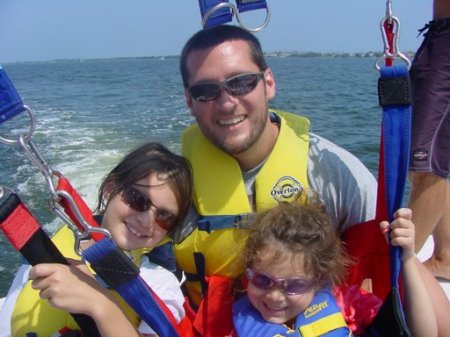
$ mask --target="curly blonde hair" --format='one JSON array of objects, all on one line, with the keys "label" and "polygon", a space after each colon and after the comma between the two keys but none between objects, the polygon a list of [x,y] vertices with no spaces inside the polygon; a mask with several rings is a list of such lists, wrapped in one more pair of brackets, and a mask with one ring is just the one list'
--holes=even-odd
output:
[{"label": "curly blonde hair", "polygon": [[275,207],[259,214],[251,228],[244,250],[244,260],[246,267],[251,267],[258,262],[262,254],[272,254],[275,263],[286,258],[286,251],[293,258],[293,262],[302,263],[306,273],[317,281],[317,289],[325,287],[332,287],[342,282],[346,276],[347,268],[351,261],[347,254],[335,228],[323,205],[316,200],[305,205],[282,202]]}]

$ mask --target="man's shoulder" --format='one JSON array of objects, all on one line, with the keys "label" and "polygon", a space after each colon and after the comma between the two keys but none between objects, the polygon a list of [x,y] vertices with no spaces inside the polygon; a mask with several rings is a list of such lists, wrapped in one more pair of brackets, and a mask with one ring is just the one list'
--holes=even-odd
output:
[{"label": "man's shoulder", "polygon": [[309,153],[308,153],[310,164],[322,165],[327,164],[333,164],[335,169],[344,167],[349,168],[352,170],[362,170],[370,173],[366,166],[362,162],[361,160],[349,151],[327,139],[314,133],[309,132]]},{"label": "man's shoulder", "polygon": [[342,147],[324,137],[312,132],[309,132],[310,149],[310,153],[314,154],[321,151],[326,150],[334,152],[344,152],[349,154],[352,155],[351,153]]},{"label": "man's shoulder", "polygon": [[308,162],[308,180],[310,188],[318,192],[321,199],[323,201],[334,220],[342,229],[356,223],[360,223],[372,218],[374,216],[377,185],[376,179],[366,166],[353,154],[336,144],[327,139],[310,132],[310,142]]}]

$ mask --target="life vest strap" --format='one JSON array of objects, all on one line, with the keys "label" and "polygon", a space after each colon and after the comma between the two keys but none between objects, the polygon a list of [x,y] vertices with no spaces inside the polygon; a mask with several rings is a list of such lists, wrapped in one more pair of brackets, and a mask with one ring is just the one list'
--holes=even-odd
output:
[{"label": "life vest strap", "polygon": [[244,213],[246,214],[230,215],[208,216],[200,216],[197,222],[199,230],[208,232],[209,233],[216,230],[232,228],[242,228],[247,229],[255,218],[255,214],[251,213]]},{"label": "life vest strap", "polygon": [[195,252],[194,255],[194,260],[196,268],[197,281],[201,282],[202,294],[204,295],[207,293],[208,289],[208,285],[206,281],[206,268],[205,270],[206,265],[205,260],[205,256],[200,252]]},{"label": "life vest strap", "polygon": [[300,332],[302,337],[311,337],[320,336],[326,333],[339,328],[348,327],[343,317],[341,311],[336,313],[332,314],[322,318],[316,321],[299,327]]},{"label": "life vest strap", "polygon": [[173,250],[173,241],[169,241],[165,243],[155,247],[149,252],[145,254],[149,260],[149,261],[162,267],[168,270],[173,273],[179,278],[178,272],[180,271],[177,268],[175,256]]}]

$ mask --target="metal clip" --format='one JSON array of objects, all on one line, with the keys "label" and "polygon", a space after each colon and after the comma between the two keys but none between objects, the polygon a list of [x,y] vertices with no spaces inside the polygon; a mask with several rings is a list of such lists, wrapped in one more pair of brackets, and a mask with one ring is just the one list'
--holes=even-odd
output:
[{"label": "metal clip", "polygon": [[231,13],[227,17],[226,21],[230,21],[233,16],[235,16],[240,26],[244,29],[250,32],[257,32],[261,30],[266,27],[270,20],[270,12],[268,6],[265,6],[266,10],[266,16],[264,22],[260,26],[253,28],[246,26],[242,20],[239,10],[234,5],[227,2],[220,2],[206,12],[202,19],[202,25],[204,28],[208,26],[208,21],[214,14],[220,10],[225,8],[229,8]]},{"label": "metal clip", "polygon": [[[74,235],[75,239],[75,243],[74,248],[75,252],[80,256],[82,256],[81,242],[91,239],[91,233],[100,233],[106,237],[111,238],[111,233],[106,229],[99,227],[95,227],[90,225],[84,218],[74,200],[70,194],[65,191],[58,190],[56,193],[58,197],[57,199],[50,199],[51,207],[52,211],[61,218],[72,231]],[[80,226],[77,226],[74,222],[61,208],[59,203],[62,198],[69,202],[70,208],[74,213],[74,214]]]},{"label": "metal clip", "polygon": [[[24,135],[23,137],[27,140],[31,139],[36,127],[36,120],[34,115],[29,107],[24,105],[23,107],[24,109],[28,114],[30,118],[30,126],[28,132],[27,132],[22,135]],[[0,142],[1,142],[7,145],[14,145],[19,142],[18,141],[17,139],[11,139],[4,137],[0,136]]]},{"label": "metal clip", "polygon": [[52,178],[60,173],[53,171],[44,159],[33,142],[30,135],[22,133],[18,137],[17,141],[23,150],[26,156],[38,169],[44,177],[47,183],[47,186],[53,199],[57,199],[58,197],[56,191],[55,185]]},{"label": "metal clip", "polygon": [[[112,237],[108,230],[98,227],[91,226],[84,218],[75,202],[70,194],[65,191],[61,191],[57,189],[54,180],[55,177],[59,178],[62,177],[62,173],[54,170],[48,165],[31,139],[25,134],[20,134],[18,138],[18,142],[22,148],[26,156],[38,169],[45,178],[50,195],[49,201],[51,210],[61,219],[65,222],[67,226],[71,229],[74,234],[75,240],[75,252],[81,256],[81,242],[90,239],[92,233],[97,232],[108,237]],[[78,222],[83,228],[79,228],[74,222],[60,207],[61,199],[67,200]]]},{"label": "metal clip", "polygon": [[[380,22],[380,27],[384,46],[383,55],[378,58],[375,64],[375,67],[379,72],[381,68],[381,62],[389,59],[393,60],[397,57],[404,61],[410,69],[411,62],[406,55],[399,51],[398,43],[400,31],[400,22],[397,17],[392,15],[392,0],[387,0],[386,5],[386,15]],[[388,34],[386,31],[386,23],[393,28],[392,35],[393,33],[393,41],[389,41]]]}]

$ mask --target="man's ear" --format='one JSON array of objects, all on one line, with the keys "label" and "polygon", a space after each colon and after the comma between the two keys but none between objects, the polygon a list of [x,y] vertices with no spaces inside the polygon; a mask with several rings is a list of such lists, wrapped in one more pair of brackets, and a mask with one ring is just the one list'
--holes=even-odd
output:
[{"label": "man's ear", "polygon": [[184,92],[186,104],[189,109],[191,109],[191,113],[192,111],[192,99],[187,88],[186,90],[185,88]]},{"label": "man's ear", "polygon": [[266,89],[266,95],[268,100],[270,100],[274,98],[276,93],[276,84],[274,76],[270,68],[268,68],[265,72],[264,77],[264,81]]}]

